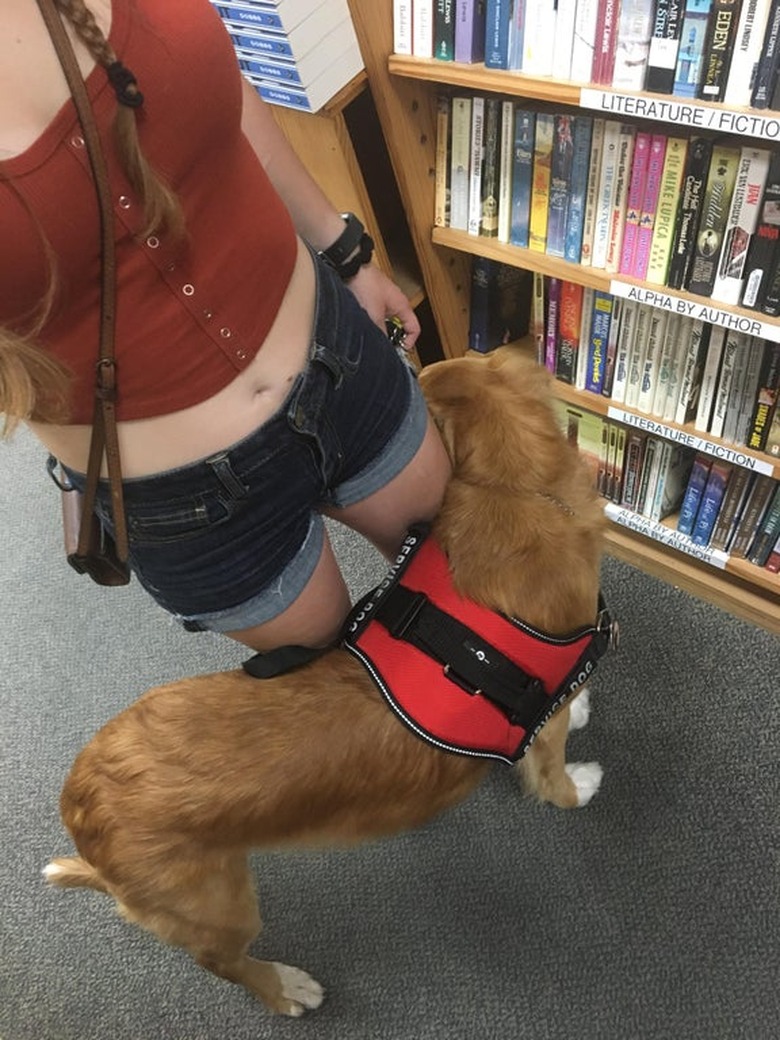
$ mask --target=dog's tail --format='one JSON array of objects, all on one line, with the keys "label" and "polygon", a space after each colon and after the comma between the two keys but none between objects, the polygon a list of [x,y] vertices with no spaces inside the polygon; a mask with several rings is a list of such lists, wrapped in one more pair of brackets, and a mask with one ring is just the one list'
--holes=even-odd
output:
[{"label": "dog's tail", "polygon": [[70,888],[79,887],[88,887],[99,891],[108,894],[108,889],[96,869],[91,866],[88,862],[80,857],[55,858],[44,868],[42,872],[47,882],[60,887]]}]

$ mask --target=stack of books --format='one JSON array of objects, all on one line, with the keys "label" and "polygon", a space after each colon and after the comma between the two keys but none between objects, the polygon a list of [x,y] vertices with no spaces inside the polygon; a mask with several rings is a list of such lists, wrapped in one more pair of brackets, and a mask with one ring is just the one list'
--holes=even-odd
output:
[{"label": "stack of books", "polygon": [[266,102],[309,112],[317,112],[363,68],[363,61],[346,0],[237,0],[223,4],[212,0],[233,41],[240,68]]}]

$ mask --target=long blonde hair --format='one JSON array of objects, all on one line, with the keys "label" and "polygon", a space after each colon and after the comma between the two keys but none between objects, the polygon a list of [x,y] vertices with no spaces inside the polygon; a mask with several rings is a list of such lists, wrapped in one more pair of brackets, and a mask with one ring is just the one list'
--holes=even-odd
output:
[{"label": "long blonde hair", "polygon": [[[3,417],[1,436],[9,436],[21,420],[28,419],[43,422],[61,422],[66,420],[70,377],[65,368],[38,345],[37,339],[48,318],[56,290],[56,274],[55,259],[42,231],[39,227],[49,264],[49,284],[35,316],[26,330],[17,333],[0,326],[0,413]],[[124,104],[117,104],[113,132],[117,155],[128,180],[144,205],[145,223],[139,237],[146,237],[153,231],[165,230],[176,237],[183,232],[183,218],[177,197],[153,170],[141,151],[134,109]],[[98,65],[107,68],[118,60],[84,0],[56,0],[58,8],[87,48]]]}]

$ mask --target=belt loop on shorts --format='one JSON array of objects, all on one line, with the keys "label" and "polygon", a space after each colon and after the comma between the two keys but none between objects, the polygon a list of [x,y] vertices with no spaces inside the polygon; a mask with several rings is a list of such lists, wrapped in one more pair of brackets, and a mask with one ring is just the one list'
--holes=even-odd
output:
[{"label": "belt loop on shorts", "polygon": [[247,497],[248,489],[240,480],[234,472],[231,465],[228,451],[223,451],[205,460],[206,464],[210,466],[218,480],[229,494],[235,499],[241,499]]}]

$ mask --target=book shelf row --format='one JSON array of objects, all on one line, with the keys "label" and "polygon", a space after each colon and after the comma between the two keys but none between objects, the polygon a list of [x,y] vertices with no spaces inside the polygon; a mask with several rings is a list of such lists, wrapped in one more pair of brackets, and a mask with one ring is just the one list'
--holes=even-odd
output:
[{"label": "book shelf row", "polygon": [[725,139],[649,132],[619,121],[540,108],[495,96],[441,94],[437,100],[434,226],[452,229],[621,278],[634,279],[654,288],[681,291],[729,308],[738,306],[774,319],[780,312],[780,149],[759,148]]},{"label": "book shelf row", "polygon": [[394,52],[444,62],[483,64],[485,68],[520,72],[537,77],[554,77],[559,80],[723,102],[737,107],[780,108],[778,89],[778,37],[780,33],[780,0],[587,0],[394,0]]}]

